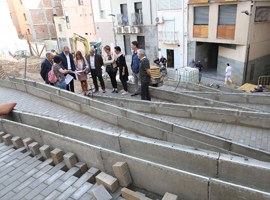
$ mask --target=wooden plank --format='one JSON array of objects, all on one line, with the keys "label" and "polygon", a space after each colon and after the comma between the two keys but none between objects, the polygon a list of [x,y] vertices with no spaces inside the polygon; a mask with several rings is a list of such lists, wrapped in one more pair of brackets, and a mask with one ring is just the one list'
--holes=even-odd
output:
[{"label": "wooden plank", "polygon": [[208,3],[208,0],[189,0],[189,3],[187,4],[195,4]]},{"label": "wooden plank", "polygon": [[219,3],[232,2],[238,2],[238,0],[212,0],[211,3]]},{"label": "wooden plank", "polygon": [[233,40],[235,36],[235,26],[233,25],[218,25],[217,28],[217,38],[220,39],[229,39]]},{"label": "wooden plank", "polygon": [[208,37],[208,25],[194,25],[193,28],[193,37],[206,38]]}]

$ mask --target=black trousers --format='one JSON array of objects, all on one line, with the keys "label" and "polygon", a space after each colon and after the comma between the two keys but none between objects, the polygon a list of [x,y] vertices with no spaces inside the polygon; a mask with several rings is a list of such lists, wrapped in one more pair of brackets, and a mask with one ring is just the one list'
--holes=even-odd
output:
[{"label": "black trousers", "polygon": [[67,85],[66,90],[73,92],[74,92],[74,79],[72,79],[70,83]]},{"label": "black trousers", "polygon": [[118,70],[114,71],[107,72],[109,76],[111,81],[112,87],[117,89],[117,84],[116,77],[117,71]]},{"label": "black trousers", "polygon": [[151,99],[149,89],[149,82],[141,82],[141,99],[143,100],[147,100],[151,101]]},{"label": "black trousers", "polygon": [[92,69],[91,68],[91,73],[94,86],[96,91],[100,90],[99,89],[97,81],[97,77],[99,79],[100,83],[102,89],[105,90],[105,86],[104,81],[102,75],[103,74],[97,74],[96,70]]},{"label": "black trousers", "polygon": [[124,90],[127,91],[128,91],[127,85],[127,81],[125,76],[120,76],[120,79]]}]

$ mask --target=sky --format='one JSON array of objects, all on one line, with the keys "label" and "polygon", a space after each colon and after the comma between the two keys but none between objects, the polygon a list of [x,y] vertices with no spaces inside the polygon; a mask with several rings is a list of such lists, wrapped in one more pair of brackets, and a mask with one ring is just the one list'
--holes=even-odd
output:
[{"label": "sky", "polygon": [[18,38],[15,27],[14,26],[11,19],[8,7],[7,2],[6,0],[0,0],[0,46],[0,52],[5,54],[9,52],[7,51],[11,51],[13,53],[17,50],[22,50],[27,48],[27,44],[25,44],[25,41],[23,42],[19,39]]}]

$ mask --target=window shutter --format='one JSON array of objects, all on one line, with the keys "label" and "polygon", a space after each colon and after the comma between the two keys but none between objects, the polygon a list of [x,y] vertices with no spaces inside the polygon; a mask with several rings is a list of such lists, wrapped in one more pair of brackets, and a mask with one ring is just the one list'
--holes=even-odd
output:
[{"label": "window shutter", "polygon": [[235,25],[236,23],[236,17],[237,5],[220,5],[219,8],[219,20],[218,24],[221,25]]},{"label": "window shutter", "polygon": [[194,10],[194,24],[197,25],[208,25],[209,21],[209,7],[207,6],[198,6],[200,7],[195,7]]}]

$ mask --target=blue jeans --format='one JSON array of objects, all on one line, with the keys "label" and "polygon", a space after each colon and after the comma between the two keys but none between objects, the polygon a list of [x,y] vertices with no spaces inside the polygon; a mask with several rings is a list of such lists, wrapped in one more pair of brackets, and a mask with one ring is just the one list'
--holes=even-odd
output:
[{"label": "blue jeans", "polygon": [[57,87],[62,89],[66,89],[66,85],[65,81],[61,81],[63,82],[58,82],[54,85]]},{"label": "blue jeans", "polygon": [[201,80],[202,76],[202,72],[199,72],[199,83]]}]

